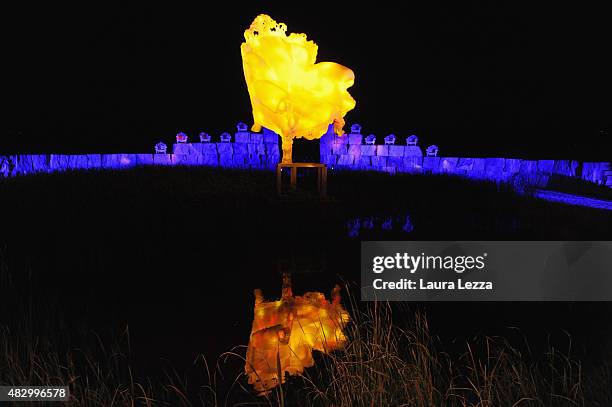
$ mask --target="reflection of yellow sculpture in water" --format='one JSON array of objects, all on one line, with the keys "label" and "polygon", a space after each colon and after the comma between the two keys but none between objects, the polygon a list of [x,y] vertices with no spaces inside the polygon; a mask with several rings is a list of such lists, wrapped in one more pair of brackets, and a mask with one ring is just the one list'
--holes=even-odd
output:
[{"label": "reflection of yellow sculpture in water", "polygon": [[335,132],[343,135],[344,115],[354,108],[356,103],[347,90],[354,82],[354,73],[344,66],[331,62],[315,63],[317,52],[317,45],[312,41],[307,41],[306,34],[294,34],[286,35],[286,24],[278,23],[267,15],[259,15],[244,33],[245,41],[241,46],[241,52],[245,77],[252,105],[254,120],[253,131],[259,131],[263,126],[281,135],[282,140],[283,162],[291,162],[293,138],[302,137],[309,139],[319,138],[327,131],[329,124],[333,123]]},{"label": "reflection of yellow sculpture in water", "polygon": [[248,376],[248,382],[259,392],[263,394],[278,385],[278,377],[281,376],[281,383],[285,381],[285,372],[294,375],[301,374],[305,368],[313,365],[312,349],[327,352],[343,347],[346,340],[343,330],[350,317],[340,303],[340,286],[335,286],[330,303],[323,294],[316,292],[309,292],[301,296],[292,296],[290,277],[286,273],[283,278],[283,291],[281,300],[268,302],[264,302],[261,290],[255,290],[255,301],[253,325],[246,357],[245,369]]}]

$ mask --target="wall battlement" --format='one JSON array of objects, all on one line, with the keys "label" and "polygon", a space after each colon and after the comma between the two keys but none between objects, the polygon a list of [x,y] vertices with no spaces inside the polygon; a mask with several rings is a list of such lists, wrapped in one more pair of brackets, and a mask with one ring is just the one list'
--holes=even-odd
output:
[{"label": "wall battlement", "polygon": [[150,166],[154,165],[169,166],[175,165],[216,167],[246,169],[273,170],[280,160],[280,152],[278,142],[278,135],[265,129],[263,133],[254,133],[246,131],[240,131],[235,134],[231,142],[175,143],[172,153],[126,154],[86,154],[72,155],[58,154],[18,155],[0,156],[0,177],[7,177],[30,174],[60,172],[70,170],[111,169],[125,169],[140,166]]},{"label": "wall battlement", "polygon": [[424,153],[418,145],[418,138],[412,135],[406,139],[406,145],[394,144],[398,138],[386,136],[384,145],[374,144],[375,136],[371,135],[365,138],[367,144],[363,144],[364,137],[360,134],[361,126],[353,124],[350,135],[336,136],[331,129],[320,139],[320,156],[321,162],[336,170],[365,171],[375,171],[393,173],[432,174],[450,174],[469,178],[511,183],[519,189],[530,187],[545,188],[551,175],[559,175],[578,178],[594,183],[612,187],[612,167],[610,162],[582,162],[574,160],[531,160],[504,158],[482,158],[444,157],[438,156],[438,146],[429,146]]},{"label": "wall battlement", "polygon": [[[551,175],[558,175],[577,178],[597,184],[612,187],[612,166],[610,162],[582,162],[574,160],[530,160],[506,158],[475,158],[438,156],[438,146],[429,146],[424,152],[418,144],[418,139],[414,134],[402,141],[393,134],[384,138],[384,144],[377,144],[374,134],[363,138],[360,125],[354,123],[349,134],[340,137],[333,133],[333,125],[320,140],[320,161],[333,170],[372,171],[392,173],[433,174],[450,174],[469,178],[510,183],[520,190],[526,187],[545,188]],[[222,133],[219,142],[211,142],[211,137],[205,133],[200,133],[200,143],[188,143],[188,136],[180,132],[170,154],[166,152],[166,144],[158,143],[155,147],[156,153],[144,154],[90,154],[70,155],[58,154],[18,155],[0,156],[0,177],[7,177],[30,174],[93,169],[123,169],[150,165],[171,166],[201,166],[244,169],[273,170],[280,161],[279,135],[265,128],[262,133],[249,132],[245,123],[238,123],[236,134]]]}]

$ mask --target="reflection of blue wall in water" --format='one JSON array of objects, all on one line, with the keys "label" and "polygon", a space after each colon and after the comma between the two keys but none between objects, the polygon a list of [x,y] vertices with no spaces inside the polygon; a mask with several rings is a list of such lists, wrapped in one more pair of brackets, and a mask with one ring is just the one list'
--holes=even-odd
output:
[{"label": "reflection of blue wall in water", "polygon": [[409,214],[404,216],[386,216],[382,217],[376,216],[368,216],[349,219],[346,223],[347,233],[349,237],[360,237],[360,232],[373,231],[378,233],[388,231],[397,231],[401,230],[404,234],[409,234],[415,229]]},{"label": "reflection of blue wall in water", "polygon": [[[320,160],[333,170],[374,171],[393,173],[438,174],[449,174],[471,178],[512,183],[519,190],[527,186],[545,188],[551,175],[558,175],[580,178],[587,181],[612,187],[612,168],[610,162],[581,162],[573,160],[530,160],[499,158],[481,158],[441,157],[437,146],[429,146],[423,153],[414,134],[404,139],[391,134],[381,140],[384,144],[376,144],[374,134],[364,138],[361,133],[361,125],[354,124],[347,136],[337,137],[331,129],[320,139]],[[206,166],[229,168],[273,170],[280,159],[279,136],[264,128],[262,133],[249,132],[245,124],[239,123],[233,137],[228,133],[223,134],[220,142],[210,142],[210,137],[205,133],[200,134],[200,143],[174,143],[172,154],[165,154],[165,145],[155,145],[156,154],[91,154],[71,155],[53,154],[0,156],[0,177],[71,170],[94,169],[121,169],[139,166],[159,165],[166,166],[173,165]],[[182,142],[187,136],[180,132]]]}]

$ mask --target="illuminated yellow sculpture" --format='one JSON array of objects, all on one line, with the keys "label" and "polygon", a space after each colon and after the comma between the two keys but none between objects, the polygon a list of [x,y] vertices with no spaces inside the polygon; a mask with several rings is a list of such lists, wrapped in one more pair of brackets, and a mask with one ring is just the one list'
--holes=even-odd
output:
[{"label": "illuminated yellow sculpture", "polygon": [[283,276],[283,291],[281,300],[265,302],[261,290],[255,290],[254,320],[247,352],[245,369],[249,382],[261,395],[278,385],[278,377],[281,376],[281,384],[285,381],[285,373],[292,375],[301,374],[306,367],[313,366],[312,349],[327,353],[343,346],[346,340],[343,330],[349,319],[349,315],[340,303],[340,286],[335,286],[330,303],[321,292],[309,292],[301,296],[293,296],[289,274]]},{"label": "illuminated yellow sculpture", "polygon": [[244,73],[252,105],[254,121],[252,131],[260,131],[263,126],[279,134],[282,139],[283,162],[288,163],[292,162],[292,147],[294,138],[301,137],[308,139],[320,138],[327,131],[329,124],[333,123],[335,132],[339,135],[343,135],[344,115],[354,108],[356,103],[347,90],[354,82],[354,73],[348,68],[333,62],[325,62],[315,63],[318,46],[312,41],[307,41],[306,35],[293,33],[286,35],[287,26],[277,22],[270,17],[262,14],[256,17],[249,28],[244,33],[245,41],[241,46]]}]

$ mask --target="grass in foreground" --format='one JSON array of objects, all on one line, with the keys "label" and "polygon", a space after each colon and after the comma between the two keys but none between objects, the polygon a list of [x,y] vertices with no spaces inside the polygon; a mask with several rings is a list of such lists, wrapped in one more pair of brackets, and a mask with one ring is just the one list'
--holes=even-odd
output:
[{"label": "grass in foreground", "polygon": [[[462,406],[485,407],[492,406],[612,406],[612,366],[602,366],[586,375],[580,362],[571,358],[571,348],[563,352],[551,347],[539,357],[513,346],[505,338],[479,337],[462,345],[462,352],[446,352],[440,342],[430,334],[426,317],[418,312],[409,314],[405,324],[399,324],[393,314],[404,311],[388,303],[360,304],[349,296],[348,301],[352,319],[347,331],[349,342],[344,349],[327,356],[319,354],[315,366],[305,371],[305,376],[293,378],[266,398],[256,397],[248,386],[243,371],[244,346],[240,346],[220,356],[215,365],[209,365],[203,357],[196,357],[193,371],[180,373],[169,369],[162,375],[150,374],[132,362],[128,328],[114,342],[93,334],[72,335],[51,306],[35,310],[15,296],[3,303],[25,317],[14,322],[0,324],[0,385],[70,385],[73,400],[67,405],[78,406],[219,406],[234,405],[365,406]],[[12,283],[3,269],[2,284],[6,289]]]},{"label": "grass in foreground", "polygon": [[[129,328],[117,335],[93,334],[87,326],[62,315],[69,306],[56,304],[52,290],[40,276],[58,277],[62,270],[82,278],[68,286],[81,295],[72,303],[84,308],[97,306],[87,290],[116,290],[130,274],[136,282],[131,290],[149,291],[152,279],[166,269],[157,265],[163,259],[151,255],[167,252],[175,269],[180,270],[181,256],[173,256],[175,250],[196,251],[200,257],[218,251],[220,246],[200,243],[203,237],[215,237],[233,255],[238,241],[244,248],[275,237],[283,227],[309,236],[329,235],[335,244],[345,238],[345,219],[361,216],[410,214],[415,220],[414,239],[520,238],[591,239],[609,234],[609,218],[600,212],[528,200],[495,185],[482,184],[445,177],[390,177],[379,174],[336,174],[330,178],[330,191],[337,200],[326,206],[313,201],[283,203],[275,199],[272,175],[186,169],[156,170],[140,169],[123,173],[92,173],[5,180],[0,185],[4,237],[9,238],[7,253],[13,264],[25,264],[35,275],[38,297],[22,289],[28,285],[28,273],[11,275],[0,259],[0,385],[69,385],[74,396],[73,406],[196,406],[203,405],[398,406],[612,406],[612,367],[603,364],[591,369],[573,358],[570,346],[535,354],[503,337],[479,337],[452,349],[430,334],[426,317],[387,304],[351,305],[350,345],[329,356],[320,355],[315,366],[266,399],[253,396],[243,376],[243,346],[221,356],[216,363],[195,354],[193,368],[178,372],[169,367],[164,374],[150,368],[134,357],[142,343],[132,347]],[[208,316],[199,311],[202,318],[191,323],[201,325]],[[164,282],[162,293],[172,292],[168,282]],[[184,239],[176,250],[175,235]],[[271,247],[261,243],[261,256]],[[234,317],[246,320],[251,315],[243,313]],[[147,274],[127,273],[133,270],[144,270]],[[176,287],[190,280],[177,279]],[[107,312],[107,303],[97,305]],[[125,263],[139,266],[119,268]]]}]

